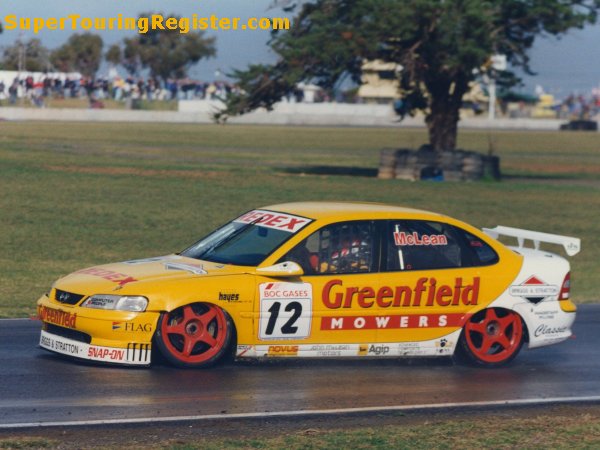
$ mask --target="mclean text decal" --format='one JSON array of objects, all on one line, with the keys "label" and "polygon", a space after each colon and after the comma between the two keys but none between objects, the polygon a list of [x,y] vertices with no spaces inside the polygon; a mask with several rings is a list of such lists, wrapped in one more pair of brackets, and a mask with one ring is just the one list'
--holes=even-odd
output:
[{"label": "mclean text decal", "polygon": [[409,233],[396,231],[394,234],[395,245],[400,246],[432,246],[447,245],[448,243],[447,238],[444,234],[436,235],[425,235],[419,236],[417,232]]}]

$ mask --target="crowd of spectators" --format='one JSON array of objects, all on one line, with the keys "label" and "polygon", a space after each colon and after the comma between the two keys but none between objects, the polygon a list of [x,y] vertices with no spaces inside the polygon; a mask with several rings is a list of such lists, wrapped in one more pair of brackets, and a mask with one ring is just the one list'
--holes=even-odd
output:
[{"label": "crowd of spectators", "polygon": [[588,120],[600,114],[600,88],[594,88],[589,96],[571,94],[561,102],[558,108],[558,118]]},{"label": "crowd of spectators", "polygon": [[114,77],[111,81],[107,78],[88,78],[80,76],[48,76],[36,78],[29,75],[19,78],[14,78],[9,86],[0,80],[0,100],[8,99],[10,104],[16,104],[19,98],[26,99],[37,106],[43,107],[48,98],[80,98],[89,99],[91,107],[102,107],[103,100],[110,99],[124,102],[136,100],[161,101],[203,99],[212,100],[225,98],[233,92],[237,91],[238,87],[225,81],[203,82],[187,78],[178,80],[169,79],[165,82],[155,78]]},{"label": "crowd of spectators", "polygon": [[[57,73],[34,76],[30,74],[20,77],[15,77],[10,84],[0,79],[0,101],[8,100],[9,104],[16,104],[19,99],[24,99],[39,107],[45,106],[49,98],[54,99],[76,98],[85,99],[93,109],[104,107],[104,101],[110,99],[119,102],[131,102],[139,100],[156,101],[183,100],[215,100],[227,98],[230,94],[240,92],[236,85],[224,81],[204,82],[187,78],[162,80],[157,78],[113,77],[86,78],[78,74],[65,74]],[[562,119],[590,119],[600,114],[600,88],[594,88],[589,95],[570,95],[563,100],[557,102],[551,101],[547,107],[550,114]],[[328,102],[333,100],[322,90],[307,91],[305,86],[302,86],[283,100],[290,102]],[[356,98],[335,97],[335,102],[361,102]],[[529,116],[525,111],[519,117]]]}]

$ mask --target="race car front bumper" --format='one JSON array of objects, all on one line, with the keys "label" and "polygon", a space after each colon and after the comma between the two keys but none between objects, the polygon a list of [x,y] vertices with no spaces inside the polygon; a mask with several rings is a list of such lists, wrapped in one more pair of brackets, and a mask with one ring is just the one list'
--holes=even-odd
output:
[{"label": "race car front bumper", "polygon": [[160,313],[152,312],[107,311],[60,304],[43,295],[38,301],[38,317],[42,322],[39,344],[41,348],[70,357],[92,361],[116,364],[147,366],[151,363],[152,339]]},{"label": "race car front bumper", "polygon": [[143,344],[129,343],[126,348],[109,347],[93,345],[67,338],[41,330],[39,345],[46,350],[76,358],[94,361],[132,365],[149,366],[151,361],[151,344]]}]

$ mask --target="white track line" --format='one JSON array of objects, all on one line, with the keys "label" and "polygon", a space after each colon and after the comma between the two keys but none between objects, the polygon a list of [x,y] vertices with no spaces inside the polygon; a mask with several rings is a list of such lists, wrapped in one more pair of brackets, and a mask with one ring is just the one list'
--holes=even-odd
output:
[{"label": "white track line", "polygon": [[196,421],[232,419],[252,419],[325,415],[333,415],[358,413],[406,411],[443,409],[450,408],[488,407],[541,405],[551,404],[600,402],[600,396],[586,396],[582,397],[560,397],[540,399],[523,399],[492,401],[453,403],[447,403],[374,407],[290,411],[222,414],[212,414],[206,415],[138,418],[126,419],[108,419],[54,422],[37,422],[6,424],[0,424],[0,429],[46,427],[73,426],[118,425],[187,421]]}]

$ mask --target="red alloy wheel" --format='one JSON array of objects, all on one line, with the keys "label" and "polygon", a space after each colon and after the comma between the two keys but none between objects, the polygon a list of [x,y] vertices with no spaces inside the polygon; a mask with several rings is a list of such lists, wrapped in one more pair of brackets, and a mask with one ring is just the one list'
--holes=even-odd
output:
[{"label": "red alloy wheel", "polygon": [[181,307],[169,313],[164,313],[161,317],[157,334],[157,344],[163,354],[170,362],[181,367],[205,367],[211,365],[221,357],[228,346],[231,336],[231,324],[229,318],[223,310],[215,305],[202,303],[196,303]]},{"label": "red alloy wheel", "polygon": [[519,315],[508,310],[490,308],[475,315],[465,324],[464,337],[466,344],[466,349],[472,358],[482,365],[500,365],[509,362],[519,351],[523,342],[523,325]]}]

